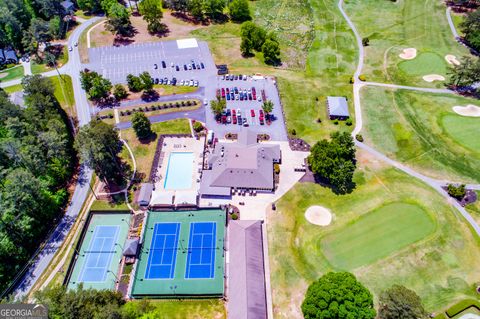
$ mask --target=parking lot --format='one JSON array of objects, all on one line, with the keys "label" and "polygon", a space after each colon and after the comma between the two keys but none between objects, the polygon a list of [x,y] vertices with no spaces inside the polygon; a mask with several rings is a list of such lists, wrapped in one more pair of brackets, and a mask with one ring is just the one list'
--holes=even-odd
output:
[{"label": "parking lot", "polygon": [[[216,137],[222,138],[228,133],[237,133],[244,129],[248,129],[259,134],[269,134],[272,140],[281,141],[287,140],[287,136],[279,97],[274,79],[257,76],[246,76],[245,78],[230,80],[222,79],[222,76],[215,76],[215,78],[206,90],[207,99],[214,99],[218,89],[220,94],[222,94],[222,87],[225,92],[225,97],[227,104],[227,113],[223,119],[227,123],[217,122],[214,115],[209,107],[206,108],[207,127],[215,132]],[[265,117],[262,125],[261,116],[262,105],[265,98],[273,102],[275,107],[271,113],[272,120],[269,122]],[[251,96],[254,90],[256,93],[256,100]],[[230,99],[227,98],[227,88],[230,93]],[[240,96],[241,91],[247,99]],[[263,91],[265,96],[261,96]]]},{"label": "parking lot", "polygon": [[99,73],[110,80],[113,84],[126,82],[126,78],[128,74],[137,75],[145,71],[149,72],[153,78],[168,78],[169,80],[176,78],[179,83],[181,80],[198,81],[200,86],[205,86],[208,82],[208,78],[216,74],[216,68],[207,43],[193,39],[184,39],[173,41],[164,41],[115,47],[115,46],[94,48],[89,49],[90,62],[86,67]]}]

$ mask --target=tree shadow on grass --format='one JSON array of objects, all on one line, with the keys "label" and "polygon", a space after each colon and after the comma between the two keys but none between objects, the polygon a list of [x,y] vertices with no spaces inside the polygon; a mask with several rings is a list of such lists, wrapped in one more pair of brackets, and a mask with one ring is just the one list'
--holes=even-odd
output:
[{"label": "tree shadow on grass", "polygon": [[147,145],[153,142],[155,142],[158,136],[156,132],[151,132],[153,133],[149,136],[145,138],[139,139],[139,142],[144,145]]}]

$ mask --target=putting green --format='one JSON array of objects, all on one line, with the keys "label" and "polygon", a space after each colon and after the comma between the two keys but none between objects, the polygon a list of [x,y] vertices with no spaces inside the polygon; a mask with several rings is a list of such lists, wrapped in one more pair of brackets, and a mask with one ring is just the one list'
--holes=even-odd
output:
[{"label": "putting green", "polygon": [[444,115],[441,120],[441,124],[445,130],[448,135],[458,143],[463,146],[476,152],[480,152],[480,139],[478,138],[480,135],[480,118],[466,117],[455,115]]},{"label": "putting green", "polygon": [[361,266],[370,264],[424,238],[433,232],[435,228],[434,222],[427,212],[417,205],[398,202],[388,204],[372,211],[361,217],[357,221],[342,228],[337,232],[333,232],[324,237],[321,241],[321,247],[323,252],[330,263],[337,269],[351,270]]},{"label": "putting green", "polygon": [[428,53],[421,53],[414,59],[400,62],[399,67],[402,71],[410,75],[414,75],[416,76],[420,75],[422,76],[430,74],[435,74],[446,75],[447,71],[446,61],[441,56],[434,53],[426,52]]}]

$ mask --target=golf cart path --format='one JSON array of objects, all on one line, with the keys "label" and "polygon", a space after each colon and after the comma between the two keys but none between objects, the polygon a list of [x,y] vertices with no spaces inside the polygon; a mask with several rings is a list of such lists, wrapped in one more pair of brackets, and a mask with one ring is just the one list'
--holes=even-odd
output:
[{"label": "golf cart path", "polygon": [[[359,77],[363,68],[364,54],[364,49],[362,44],[362,40],[357,29],[344,10],[343,7],[344,0],[339,0],[338,4],[338,8],[352,30],[355,37],[359,51],[359,61],[354,76],[353,92],[354,96],[354,103],[356,124],[352,134],[355,141],[355,145],[407,174],[420,180],[432,187],[438,192],[453,206],[457,209],[472,227],[478,236],[480,236],[480,227],[468,212],[455,200],[454,200],[441,188],[449,182],[445,181],[439,181],[428,177],[388,157],[384,154],[365,144],[356,140],[355,137],[361,130],[363,125],[362,118],[360,91],[362,87],[370,85],[397,89],[401,89],[433,93],[454,93],[453,91],[445,89],[438,89],[414,87],[391,84],[378,83],[372,82],[360,82]],[[469,188],[480,189],[480,185],[475,184],[473,185],[468,185]]]}]

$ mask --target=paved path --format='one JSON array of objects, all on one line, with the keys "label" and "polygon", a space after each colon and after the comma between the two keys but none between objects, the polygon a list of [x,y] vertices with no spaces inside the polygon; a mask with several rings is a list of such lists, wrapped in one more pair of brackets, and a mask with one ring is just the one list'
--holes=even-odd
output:
[{"label": "paved path", "polygon": [[454,37],[457,41],[461,38],[460,37],[457,31],[454,23],[452,19],[451,12],[451,7],[447,7],[446,12],[447,19],[452,33]]},{"label": "paved path", "polygon": [[[76,185],[75,190],[65,214],[47,241],[45,246],[36,257],[28,270],[17,284],[14,291],[15,298],[20,298],[27,294],[39,278],[49,265],[58,249],[62,246],[63,242],[75,221],[87,197],[89,190],[89,185],[92,175],[91,170],[83,168]],[[60,73],[71,75],[76,104],[76,108],[79,126],[87,125],[91,118],[89,105],[85,93],[81,87],[79,79],[79,73],[81,69],[80,57],[77,48],[69,53],[69,62],[60,69]],[[92,18],[76,28],[71,35],[68,41],[68,45],[71,46],[78,41],[82,32],[99,18]],[[56,75],[56,71],[43,73],[44,76],[51,76]]]},{"label": "paved path", "polygon": [[[339,0],[338,7],[342,14],[354,33],[359,50],[359,62],[354,76],[355,82],[353,86],[354,102],[356,121],[356,125],[352,133],[353,137],[360,132],[363,125],[360,98],[360,89],[364,86],[370,85],[398,89],[402,89],[433,93],[454,93],[453,91],[445,89],[438,89],[414,87],[371,82],[362,82],[357,78],[361,73],[363,67],[364,53],[361,37],[358,32],[355,26],[346,13],[343,8],[344,0]],[[366,144],[355,141],[356,146],[366,151],[393,166],[401,170],[407,174],[424,182],[433,188],[449,201],[448,202],[457,209],[472,227],[478,236],[480,236],[480,227],[467,211],[455,200],[450,197],[441,187],[448,183],[447,181],[440,181],[427,177],[379,152]],[[480,185],[469,185],[471,188],[480,189]]]}]

